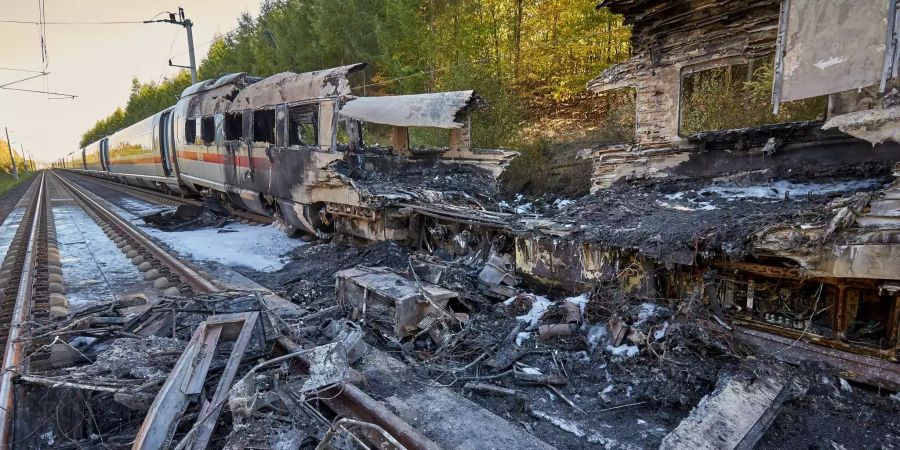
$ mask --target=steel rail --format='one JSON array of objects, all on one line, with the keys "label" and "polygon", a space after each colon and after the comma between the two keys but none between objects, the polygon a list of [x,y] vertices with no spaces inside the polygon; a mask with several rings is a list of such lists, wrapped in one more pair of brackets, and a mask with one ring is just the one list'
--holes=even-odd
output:
[{"label": "steel rail", "polygon": [[[33,289],[35,261],[35,248],[40,235],[39,228],[44,208],[43,202],[44,198],[45,174],[42,173],[35,200],[32,205],[34,212],[22,269],[9,331],[4,352],[3,371],[0,381],[0,434],[0,448],[5,449],[9,448],[15,409],[13,391],[13,379],[16,373],[16,369],[21,360],[23,346],[19,339],[27,318],[30,314]],[[10,246],[17,245],[13,241]]]},{"label": "steel rail", "polygon": [[[106,185],[121,192],[129,193],[136,196],[143,195],[149,197],[156,197],[162,200],[176,203],[200,206],[204,205],[204,202],[199,200],[177,196],[147,188],[135,186],[103,178],[86,175],[76,172],[69,172],[75,175],[85,177],[91,181],[98,182]],[[230,205],[224,205],[230,214],[240,218],[266,224],[270,224],[275,221],[270,217],[241,209],[237,209]]]},{"label": "steel rail", "polygon": [[75,197],[83,202],[83,204],[117,227],[149,252],[164,265],[179,276],[181,280],[189,285],[196,293],[210,293],[220,291],[217,287],[179,259],[158,245],[140,230],[96,201],[79,186],[59,175],[51,172],[56,178],[62,182]]}]

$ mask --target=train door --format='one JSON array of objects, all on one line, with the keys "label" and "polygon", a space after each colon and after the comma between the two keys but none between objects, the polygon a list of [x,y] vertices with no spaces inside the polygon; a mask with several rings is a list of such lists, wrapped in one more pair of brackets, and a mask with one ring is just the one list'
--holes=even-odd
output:
[{"label": "train door", "polygon": [[108,138],[103,138],[100,143],[100,163],[102,171],[109,171],[109,167],[108,160],[109,162],[108,145]]},{"label": "train door", "polygon": [[333,99],[327,99],[319,102],[318,121],[318,145],[321,151],[335,151],[336,145],[336,138],[335,134],[337,121],[336,108],[336,101]]},{"label": "train door", "polygon": [[161,114],[157,131],[158,135],[159,149],[161,159],[161,163],[164,171],[164,176],[169,177],[173,176],[173,171],[171,167],[171,162],[169,157],[171,145],[170,138],[170,125],[171,111],[167,111]]},{"label": "train door", "polygon": [[244,145],[239,146],[236,150],[235,155],[235,166],[238,176],[238,180],[251,180],[253,175],[252,159],[253,149],[253,145],[255,140],[254,131],[254,110],[243,111],[243,127]]}]

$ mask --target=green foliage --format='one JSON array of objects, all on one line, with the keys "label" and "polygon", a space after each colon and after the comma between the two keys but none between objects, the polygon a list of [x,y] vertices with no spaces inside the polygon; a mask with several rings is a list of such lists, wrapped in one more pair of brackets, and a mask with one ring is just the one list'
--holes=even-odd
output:
[{"label": "green foliage", "polygon": [[[536,114],[529,110],[529,105],[548,106],[583,92],[585,83],[607,66],[628,58],[630,33],[619,18],[603,10],[595,10],[596,0],[272,0],[264,3],[256,20],[246,13],[239,18],[237,30],[215,41],[198,69],[198,79],[209,79],[228,72],[245,72],[265,77],[283,71],[301,72],[357,62],[371,63],[358,83],[357,95],[405,94],[473,88],[488,101],[490,108],[473,116],[473,143],[481,148],[516,145],[520,131]],[[178,94],[189,84],[189,75],[185,72],[160,84],[135,82],[127,106],[100,120],[82,138],[82,146],[146,117],[174,103]],[[412,141],[422,145],[436,145],[447,138],[440,133],[413,130]]]},{"label": "green foliage", "polygon": [[553,194],[562,198],[577,198],[589,193],[592,164],[590,159],[580,158],[576,155],[581,147],[573,144],[557,144],[545,140],[534,144],[527,144],[517,149],[521,153],[511,163],[501,176],[501,194],[509,198],[519,194],[534,196]]},{"label": "green foliage", "polygon": [[[10,156],[10,151],[8,143],[4,140],[0,140],[0,178],[5,174],[12,174],[12,168]],[[25,160],[19,152],[13,149],[12,154],[16,162],[17,169],[20,174],[31,170]]]},{"label": "green foliage", "polygon": [[11,189],[24,181],[28,180],[36,172],[24,172],[20,167],[19,178],[17,181],[12,174],[5,171],[0,172],[0,195],[4,194]]},{"label": "green foliage", "polygon": [[755,61],[756,68],[748,79],[749,66],[744,64],[721,67],[686,75],[682,87],[682,116],[681,133],[687,134],[702,131],[741,128],[778,123],[824,119],[826,97],[820,97],[783,103],[777,115],[772,112],[771,91],[774,70],[771,58]]}]

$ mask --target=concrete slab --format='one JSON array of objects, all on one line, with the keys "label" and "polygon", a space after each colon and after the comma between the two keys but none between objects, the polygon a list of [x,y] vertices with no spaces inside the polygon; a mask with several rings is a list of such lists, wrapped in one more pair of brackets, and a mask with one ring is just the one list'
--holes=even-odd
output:
[{"label": "concrete slab", "polygon": [[753,376],[726,376],[720,379],[716,389],[710,394],[703,398],[687,417],[678,426],[663,439],[660,449],[705,449],[714,450],[737,449],[752,449],[779,412],[783,402],[791,393],[792,384],[788,376],[762,373],[758,373]]},{"label": "concrete slab", "polygon": [[366,377],[365,391],[375,398],[383,401],[398,416],[441,446],[448,449],[475,450],[553,449],[553,447],[527,432],[450,389],[425,385],[418,381],[414,373],[403,363],[383,352],[373,349],[354,366]]}]

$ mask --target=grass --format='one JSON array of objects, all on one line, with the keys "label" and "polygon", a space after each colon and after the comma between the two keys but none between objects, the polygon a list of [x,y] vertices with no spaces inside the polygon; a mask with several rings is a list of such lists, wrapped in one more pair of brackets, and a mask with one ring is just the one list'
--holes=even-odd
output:
[{"label": "grass", "polygon": [[19,180],[16,180],[14,176],[10,173],[0,171],[0,195],[4,194],[13,188],[20,183],[26,180],[30,179],[30,177],[34,175],[35,172],[28,172],[20,173]]}]

